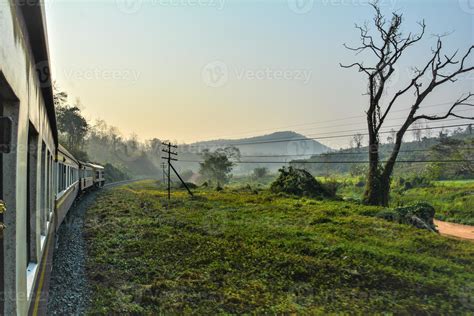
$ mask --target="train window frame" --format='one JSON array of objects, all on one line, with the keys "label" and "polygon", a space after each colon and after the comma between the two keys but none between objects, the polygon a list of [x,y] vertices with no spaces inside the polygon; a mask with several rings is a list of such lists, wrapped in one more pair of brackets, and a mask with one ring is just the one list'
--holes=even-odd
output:
[{"label": "train window frame", "polygon": [[40,223],[40,236],[46,236],[46,216],[47,210],[46,212],[47,194],[47,149],[46,144],[43,139],[41,141],[40,164],[41,168],[40,173],[40,207],[39,211]]},{"label": "train window frame", "polygon": [[26,238],[27,245],[26,250],[27,258],[26,263],[27,271],[31,271],[33,265],[38,264],[37,249],[37,230],[36,223],[38,215],[37,195],[38,193],[38,184],[37,180],[38,176],[38,152],[40,151],[39,138],[40,135],[30,120],[28,131],[27,171],[27,195]]}]

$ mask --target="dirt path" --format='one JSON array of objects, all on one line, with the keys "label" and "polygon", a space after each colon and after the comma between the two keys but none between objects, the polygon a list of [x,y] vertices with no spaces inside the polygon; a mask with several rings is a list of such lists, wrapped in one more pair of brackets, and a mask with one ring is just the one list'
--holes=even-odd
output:
[{"label": "dirt path", "polygon": [[450,236],[468,240],[472,242],[474,242],[474,226],[463,225],[454,223],[443,222],[438,220],[433,221],[437,225],[439,232],[443,235]]}]

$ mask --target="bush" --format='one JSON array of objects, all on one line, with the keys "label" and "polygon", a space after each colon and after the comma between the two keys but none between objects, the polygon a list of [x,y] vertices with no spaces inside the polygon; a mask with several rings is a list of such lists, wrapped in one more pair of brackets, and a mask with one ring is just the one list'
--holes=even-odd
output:
[{"label": "bush", "polygon": [[430,204],[426,203],[417,203],[409,206],[392,209],[387,209],[383,210],[377,214],[377,217],[382,218],[389,221],[412,225],[418,228],[425,229],[435,232],[437,231],[436,227],[433,221],[435,213],[435,209]]},{"label": "bush", "polygon": [[291,167],[287,168],[284,167],[279,170],[280,174],[278,178],[272,183],[270,188],[273,193],[283,193],[301,196],[315,197],[317,198],[332,197],[331,193],[318,181],[308,172],[304,170]]},{"label": "bush", "polygon": [[338,189],[342,187],[344,184],[340,182],[336,181],[338,180],[334,178],[327,178],[322,184],[322,185],[329,197],[335,197],[337,194]]},{"label": "bush", "polygon": [[415,176],[407,179],[403,178],[402,177],[398,179],[398,183],[397,184],[401,189],[406,190],[417,188],[429,187],[433,185],[432,184],[430,180],[425,177],[419,176]]}]

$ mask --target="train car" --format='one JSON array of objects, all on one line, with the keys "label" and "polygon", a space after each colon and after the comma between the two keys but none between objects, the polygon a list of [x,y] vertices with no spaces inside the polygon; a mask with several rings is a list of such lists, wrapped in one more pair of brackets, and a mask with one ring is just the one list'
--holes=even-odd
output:
[{"label": "train car", "polygon": [[63,146],[59,145],[57,152],[56,166],[57,170],[57,188],[55,200],[55,214],[56,218],[55,225],[56,223],[55,229],[57,230],[63,221],[68,211],[77,197],[80,191],[80,184],[81,180],[79,176],[79,172],[80,164]]},{"label": "train car", "polygon": [[37,299],[35,288],[37,288],[50,257],[56,224],[54,213],[57,172],[54,162],[58,143],[58,139],[50,71],[48,47],[44,8],[40,0],[21,1],[7,0],[0,8],[0,200],[4,201],[6,207],[4,213],[0,212],[0,281],[0,315],[26,315],[33,310]]},{"label": "train car", "polygon": [[93,187],[95,183],[94,180],[94,170],[93,166],[89,163],[84,162],[80,162],[80,166],[81,172],[80,176],[81,178],[81,185],[80,189],[81,191],[85,191]]},{"label": "train car", "polygon": [[94,184],[96,188],[99,188],[104,186],[105,182],[105,176],[104,167],[96,164],[92,164],[93,163],[90,164],[93,169],[94,179]]}]

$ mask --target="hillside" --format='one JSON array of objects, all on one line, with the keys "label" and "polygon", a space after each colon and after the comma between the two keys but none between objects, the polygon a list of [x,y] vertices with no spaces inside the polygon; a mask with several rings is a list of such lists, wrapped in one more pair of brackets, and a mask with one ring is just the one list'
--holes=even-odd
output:
[{"label": "hillside", "polygon": [[[190,145],[211,149],[230,145],[239,148],[243,155],[299,155],[304,156],[326,152],[332,149],[317,141],[309,139],[303,135],[292,131],[282,131],[260,136],[238,139],[222,139],[209,141],[197,142]],[[280,140],[296,140],[295,139],[302,141],[284,141],[280,142]],[[261,143],[262,144],[249,144],[252,143]]]},{"label": "hillside", "polygon": [[[249,138],[235,139],[222,139],[198,142],[182,146],[180,153],[181,160],[198,160],[201,158],[196,153],[206,149],[212,150],[229,146],[236,146],[240,151],[242,156],[253,156],[251,157],[242,157],[241,161],[282,161],[282,165],[288,161],[295,158],[309,158],[311,155],[325,153],[332,149],[316,141],[308,138],[301,134],[291,131],[282,131],[264,135]],[[234,174],[241,174],[250,172],[256,167],[267,167],[271,171],[275,171],[279,169],[281,165],[260,163],[256,164],[239,164],[234,170]],[[198,170],[198,164],[179,162],[180,169],[190,169],[196,171]],[[283,155],[290,155],[290,157],[270,157],[273,156],[281,156]]]},{"label": "hillside", "polygon": [[[453,135],[440,138],[439,137],[425,138],[420,141],[407,142],[403,143],[398,157],[398,161],[451,160],[457,160],[461,159],[470,160],[474,159],[474,136],[467,131]],[[362,147],[358,149],[344,149],[321,155],[316,155],[306,159],[294,159],[291,164],[299,168],[303,168],[318,176],[330,174],[349,174],[360,175],[365,174],[366,163],[356,164],[347,162],[359,161],[363,162],[368,160],[368,147]],[[395,168],[395,175],[419,174],[426,172],[428,168],[435,167],[432,163],[409,163],[397,164]],[[451,164],[449,170],[453,170],[453,174],[439,177],[439,179],[457,179],[472,178],[468,171],[473,169],[472,161],[467,163]],[[382,161],[388,159],[393,148],[393,144],[382,144],[379,149],[380,156]],[[442,165],[438,165],[437,168],[446,169]],[[454,174],[455,170],[460,170],[460,174]],[[328,162],[341,162],[339,163],[326,163]]]}]

